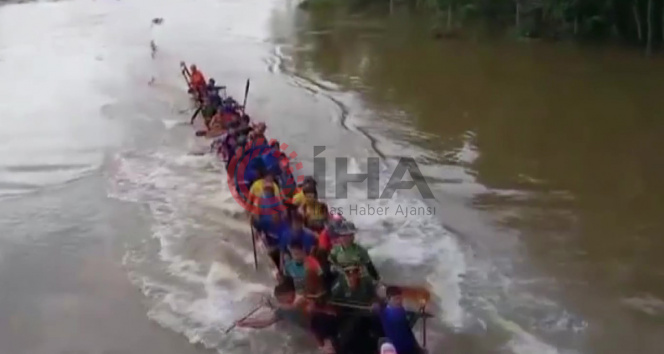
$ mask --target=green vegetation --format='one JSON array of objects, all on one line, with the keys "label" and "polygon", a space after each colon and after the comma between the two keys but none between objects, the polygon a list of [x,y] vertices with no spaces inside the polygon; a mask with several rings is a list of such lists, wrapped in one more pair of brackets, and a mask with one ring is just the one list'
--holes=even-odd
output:
[{"label": "green vegetation", "polygon": [[[423,11],[434,12],[436,20],[436,36],[440,37],[453,34],[463,29],[465,23],[473,20],[484,19],[514,28],[519,36],[556,39],[563,38],[594,39],[613,38],[641,46],[650,54],[656,48],[664,47],[664,0],[336,0],[350,2],[356,5],[382,4],[392,12],[395,8],[406,6]],[[332,0],[306,0],[307,3],[328,2]]]}]

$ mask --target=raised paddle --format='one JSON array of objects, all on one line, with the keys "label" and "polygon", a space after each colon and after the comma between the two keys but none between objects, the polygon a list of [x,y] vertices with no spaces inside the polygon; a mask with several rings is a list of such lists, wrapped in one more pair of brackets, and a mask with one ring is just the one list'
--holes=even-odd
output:
[{"label": "raised paddle", "polygon": [[246,109],[247,99],[250,85],[250,81],[251,80],[247,79],[245,90],[244,98],[242,108],[242,112],[244,116]]},{"label": "raised paddle", "polygon": [[254,259],[255,269],[258,269],[257,250],[256,246],[256,242],[255,231],[253,225],[251,225],[251,235],[252,239],[253,253]]}]

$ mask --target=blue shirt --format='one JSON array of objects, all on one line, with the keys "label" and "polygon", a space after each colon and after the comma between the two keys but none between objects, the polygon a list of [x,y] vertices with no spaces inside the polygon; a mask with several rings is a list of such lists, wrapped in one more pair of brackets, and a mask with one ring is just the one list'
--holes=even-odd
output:
[{"label": "blue shirt", "polygon": [[260,215],[254,225],[257,229],[266,233],[266,242],[269,247],[278,247],[280,244],[280,237],[283,232],[282,230],[286,227],[288,227],[288,224],[282,221],[275,222],[273,215]]},{"label": "blue shirt", "polygon": [[392,307],[388,305],[380,311],[380,317],[383,328],[386,335],[394,346],[398,354],[405,354],[418,353],[419,345],[416,340],[409,324],[405,309],[402,307]]},{"label": "blue shirt", "polygon": [[316,246],[317,240],[315,236],[310,232],[303,229],[296,233],[290,226],[284,228],[279,238],[280,245],[280,249],[282,252],[286,252],[291,241],[297,239],[301,240],[306,253],[310,253],[312,249]]},{"label": "blue shirt", "polygon": [[208,97],[210,104],[216,108],[222,105],[222,100],[220,96],[219,96],[217,92],[208,92]]}]

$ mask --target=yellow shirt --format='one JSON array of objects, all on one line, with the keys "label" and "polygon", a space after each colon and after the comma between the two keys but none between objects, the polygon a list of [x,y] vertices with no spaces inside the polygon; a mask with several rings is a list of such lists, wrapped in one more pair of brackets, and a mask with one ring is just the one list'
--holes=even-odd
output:
[{"label": "yellow shirt", "polygon": [[312,200],[306,201],[305,199],[304,204],[304,208],[305,216],[308,220],[313,221],[325,221],[328,216],[326,212],[325,204],[317,200]]},{"label": "yellow shirt", "polygon": [[[265,181],[264,179],[259,179],[252,184],[250,188],[250,197],[253,198],[260,198],[262,197],[264,193]],[[280,190],[276,183],[273,182],[272,184],[273,186],[274,194],[275,198],[280,196]]]},{"label": "yellow shirt", "polygon": [[302,205],[306,200],[306,198],[302,190],[300,190],[293,196],[292,200],[292,204],[298,206]]}]

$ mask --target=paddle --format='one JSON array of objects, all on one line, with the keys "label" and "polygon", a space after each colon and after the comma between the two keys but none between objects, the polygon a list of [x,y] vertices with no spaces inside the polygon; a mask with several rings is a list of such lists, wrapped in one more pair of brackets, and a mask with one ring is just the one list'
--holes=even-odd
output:
[{"label": "paddle", "polygon": [[256,240],[255,233],[253,225],[251,227],[252,244],[253,248],[253,253],[254,259],[255,269],[258,269],[257,251],[256,244]]},{"label": "paddle", "polygon": [[427,330],[426,321],[427,318],[426,313],[424,308],[423,306],[421,310],[422,320],[422,345],[423,349],[426,349],[427,343],[427,335],[426,328]]},{"label": "paddle", "polygon": [[247,79],[245,90],[244,98],[242,108],[243,116],[245,113],[246,109],[247,99],[250,85],[250,81],[251,80]]},{"label": "paddle", "polygon": [[188,69],[184,61],[182,61],[181,60],[180,65],[182,69],[183,75],[186,74],[186,76],[191,76],[191,74]]},{"label": "paddle", "polygon": [[264,300],[264,298],[259,305],[245,316],[235,321],[223,334],[227,334],[235,328],[237,327],[237,323],[245,320],[255,313],[265,305]]},{"label": "paddle", "polygon": [[[362,310],[369,311],[373,310],[373,306],[371,305],[366,305],[350,303],[346,302],[334,301],[328,301],[328,304],[335,306],[347,308],[352,309]],[[426,312],[421,312],[424,310],[420,310],[421,313],[423,317],[430,317],[430,318],[434,317],[433,314]]]},{"label": "paddle", "polygon": [[201,112],[202,107],[200,104],[199,106],[195,111],[192,116],[190,120],[190,124],[192,124],[192,126],[197,115]]}]

